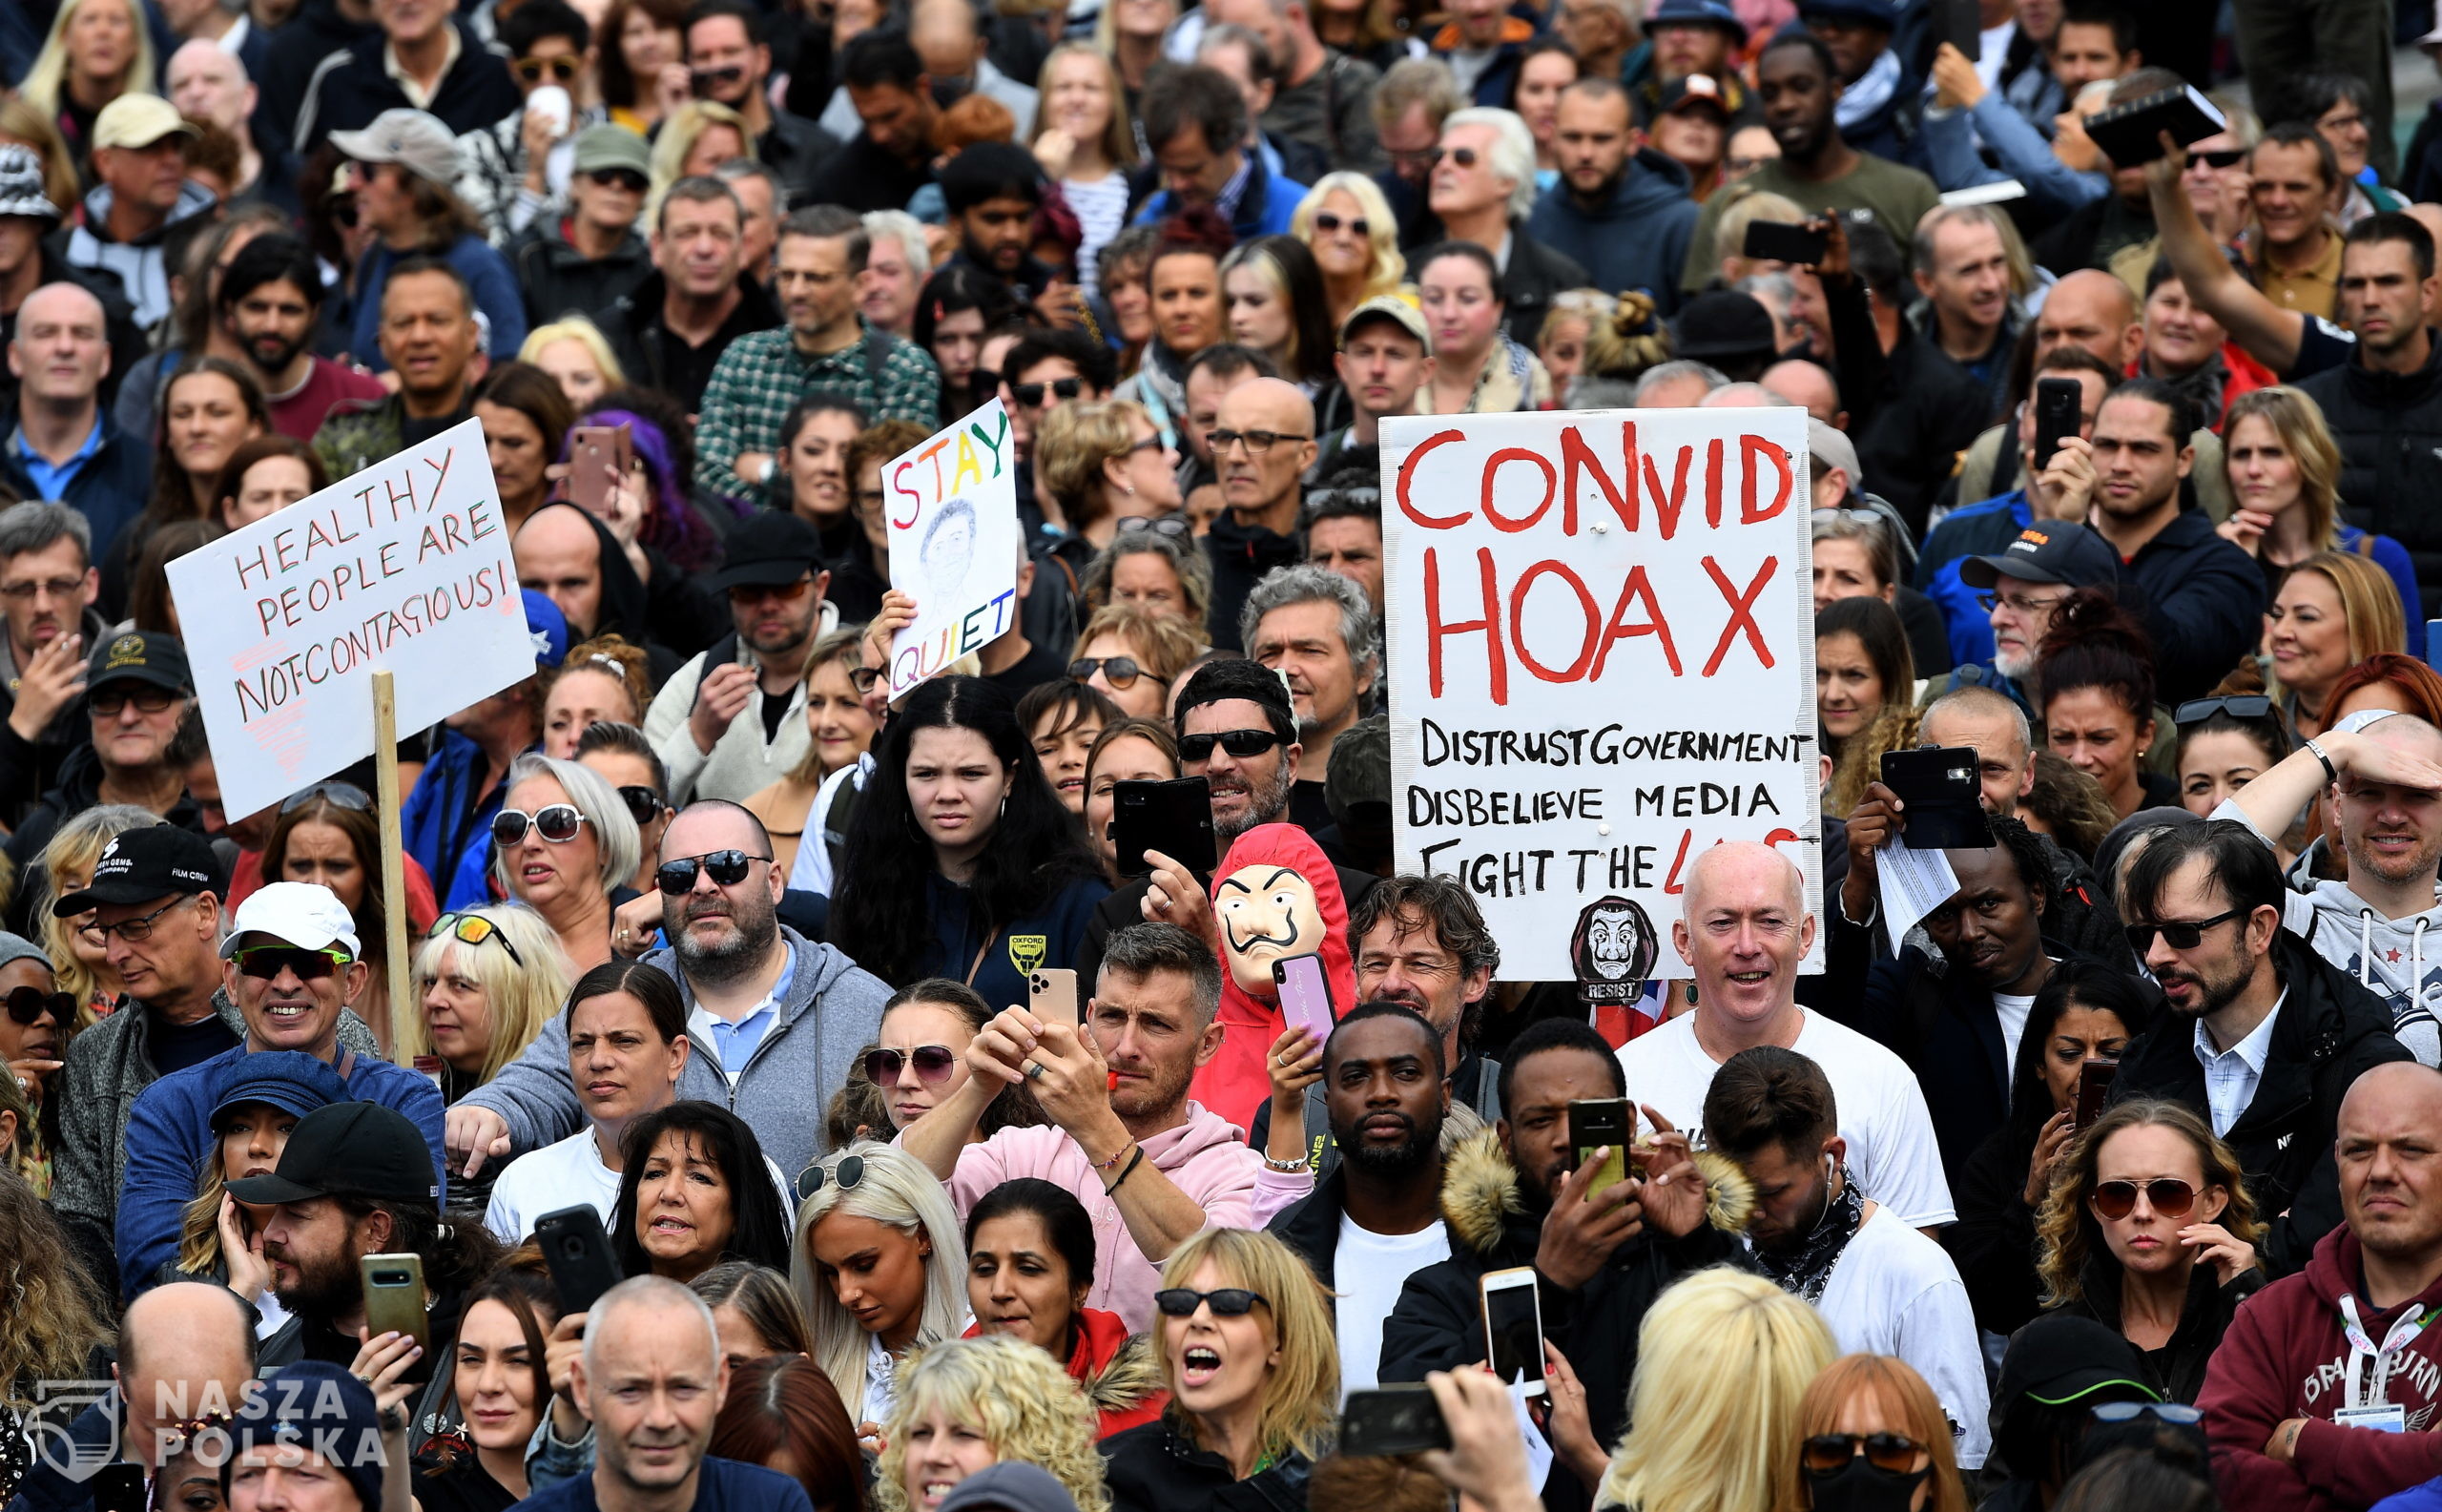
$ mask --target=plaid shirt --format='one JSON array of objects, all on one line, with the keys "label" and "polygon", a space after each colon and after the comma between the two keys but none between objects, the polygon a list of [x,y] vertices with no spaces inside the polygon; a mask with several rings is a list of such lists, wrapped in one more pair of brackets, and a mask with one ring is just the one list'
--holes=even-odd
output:
[{"label": "plaid shirt", "polygon": [[755,332],[735,341],[720,357],[705,388],[698,421],[696,485],[708,492],[759,506],[772,503],[770,489],[737,476],[732,466],[745,452],[777,453],[781,422],[797,402],[809,393],[826,392],[854,402],[864,410],[869,425],[894,419],[915,421],[930,430],[939,427],[940,379],[932,357],[911,342],[892,337],[877,386],[867,365],[865,334],[872,329],[859,319],[860,338],[839,351],[810,359],[798,350],[788,327]]}]

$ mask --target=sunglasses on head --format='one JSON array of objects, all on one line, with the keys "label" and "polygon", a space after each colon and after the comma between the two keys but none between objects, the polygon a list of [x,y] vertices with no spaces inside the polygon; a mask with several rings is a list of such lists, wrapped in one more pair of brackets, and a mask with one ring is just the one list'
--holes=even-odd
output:
[{"label": "sunglasses on head", "polygon": [[280,814],[293,813],[319,799],[325,801],[333,807],[351,812],[368,812],[374,807],[371,796],[353,784],[336,781],[326,781],[314,784],[292,795],[280,804]]},{"label": "sunglasses on head", "polygon": [[20,986],[10,991],[6,998],[6,1010],[10,1020],[22,1026],[29,1026],[36,1023],[48,1012],[56,1025],[65,1025],[74,1010],[75,1001],[72,994],[61,992],[45,993],[33,986]]},{"label": "sunglasses on head", "polygon": [[865,1170],[864,1158],[859,1154],[849,1154],[839,1159],[836,1167],[828,1170],[820,1164],[811,1166],[801,1172],[796,1184],[799,1202],[808,1201],[827,1184],[835,1185],[843,1191],[853,1190],[860,1183]]},{"label": "sunglasses on head", "polygon": [[735,886],[746,879],[754,862],[770,859],[754,857],[735,849],[727,849],[694,857],[664,861],[655,871],[655,880],[659,890],[666,894],[684,894],[693,890],[699,869],[718,886]]},{"label": "sunglasses on head", "polygon": [[309,950],[287,946],[265,946],[239,950],[233,958],[240,973],[249,978],[267,981],[276,979],[284,970],[291,971],[303,982],[326,979],[348,960],[341,952]]},{"label": "sunglasses on head", "polygon": [[2124,926],[2124,934],[2133,951],[2142,962],[2148,951],[2158,931],[2173,950],[2188,950],[2196,948],[2201,942],[2204,931],[2229,921],[2245,917],[2249,910],[2232,909],[2204,920],[2161,922],[2157,923],[2131,923]]},{"label": "sunglasses on head", "polygon": [[1205,1292],[1188,1288],[1173,1288],[1157,1291],[1153,1298],[1158,1311],[1167,1316],[1190,1317],[1201,1305],[1209,1304],[1215,1316],[1245,1316],[1258,1304],[1270,1307],[1269,1300],[1256,1292],[1242,1288],[1225,1288]]},{"label": "sunglasses on head", "polygon": [[547,842],[565,843],[574,839],[585,822],[585,815],[571,803],[557,803],[547,805],[530,815],[522,811],[504,809],[492,819],[490,831],[496,844],[512,847],[524,839],[530,825]]},{"label": "sunglasses on head", "polygon": [[1182,763],[1199,763],[1209,761],[1216,744],[1232,756],[1243,759],[1253,757],[1277,747],[1281,738],[1269,729],[1240,729],[1224,732],[1181,735],[1178,743]]},{"label": "sunglasses on head", "polygon": [[524,963],[516,948],[490,919],[475,914],[452,912],[436,920],[431,931],[431,938],[447,937],[471,945],[479,945],[488,941],[499,943],[514,964],[522,968]]},{"label": "sunglasses on head", "polygon": [[2198,1193],[2193,1186],[2179,1178],[2157,1178],[2142,1183],[2126,1180],[2103,1181],[2095,1187],[2090,1200],[2097,1214],[2107,1221],[2119,1221],[2132,1214],[2141,1187],[2154,1213],[2170,1219],[2185,1216],[2193,1207]]},{"label": "sunglasses on head", "polygon": [[616,791],[633,819],[640,827],[652,823],[661,816],[664,806],[662,797],[651,786],[637,785],[619,786]]},{"label": "sunglasses on head", "polygon": [[1087,683],[1099,670],[1103,671],[1111,688],[1123,690],[1131,687],[1144,671],[1132,657],[1113,656],[1105,658],[1081,658],[1070,663],[1067,669],[1068,679],[1078,683]]},{"label": "sunglasses on head", "polygon": [[528,57],[515,59],[511,66],[519,78],[529,84],[539,82],[547,72],[558,83],[565,85],[573,82],[581,72],[580,60],[570,57]]},{"label": "sunglasses on head", "polygon": [[1185,539],[1191,535],[1192,528],[1190,522],[1181,515],[1172,514],[1154,518],[1129,517],[1117,522],[1116,530],[1122,534],[1142,531],[1179,540]]},{"label": "sunglasses on head", "polygon": [[641,194],[650,186],[648,177],[630,169],[616,168],[590,170],[586,176],[598,187],[624,189],[631,193]]},{"label": "sunglasses on head", "polygon": [[920,1080],[926,1083],[937,1083],[945,1079],[953,1072],[958,1061],[957,1052],[947,1046],[920,1046],[908,1051],[890,1048],[875,1048],[864,1053],[863,1067],[869,1081],[880,1087],[896,1084],[903,1066],[911,1061]]},{"label": "sunglasses on head", "polygon": [[1084,382],[1081,378],[1069,377],[1040,383],[1012,383],[1011,394],[1023,407],[1039,408],[1045,404],[1046,392],[1062,401],[1076,400],[1084,390]]},{"label": "sunglasses on head", "polygon": [[1924,1447],[1907,1436],[1887,1431],[1864,1435],[1823,1434],[1809,1437],[1801,1446],[1801,1465],[1811,1477],[1837,1476],[1861,1454],[1872,1468],[1894,1474],[1912,1474],[1916,1467],[1916,1457],[1926,1452]]},{"label": "sunglasses on head", "polygon": [[1360,239],[1370,237],[1370,222],[1362,217],[1345,218],[1333,212],[1322,211],[1315,214],[1313,221],[1317,231],[1327,234],[1336,233],[1344,228]]},{"label": "sunglasses on head", "polygon": [[2248,155],[2245,149],[2218,149],[2190,153],[2190,161],[2219,170],[2225,170],[2237,166],[2245,160]]},{"label": "sunglasses on head", "polygon": [[2256,694],[2201,698],[2181,703],[2174,713],[2174,723],[2183,727],[2207,719],[2218,714],[2226,714],[2237,719],[2253,719],[2265,717],[2273,708],[2271,699],[2266,695]]}]

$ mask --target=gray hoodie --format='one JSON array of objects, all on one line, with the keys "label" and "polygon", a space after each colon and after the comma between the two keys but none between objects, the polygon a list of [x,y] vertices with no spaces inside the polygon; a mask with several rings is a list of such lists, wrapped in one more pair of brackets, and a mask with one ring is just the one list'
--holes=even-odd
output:
[{"label": "gray hoodie", "polygon": [[[765,1153],[791,1180],[823,1152],[825,1105],[845,1082],[860,1051],[877,1039],[881,1011],[892,990],[837,949],[778,926],[793,954],[788,986],[774,1022],[743,1067],[731,1075],[707,1037],[691,1031],[692,1050],[676,1089],[678,1098],[714,1102],[738,1114],[754,1129]],[[584,1122],[569,1067],[566,1017],[555,1013],[522,1055],[461,1103],[499,1112],[509,1125],[514,1153],[520,1154],[570,1136]],[[666,946],[643,959],[676,979],[692,1017],[696,1005],[693,988]]]}]

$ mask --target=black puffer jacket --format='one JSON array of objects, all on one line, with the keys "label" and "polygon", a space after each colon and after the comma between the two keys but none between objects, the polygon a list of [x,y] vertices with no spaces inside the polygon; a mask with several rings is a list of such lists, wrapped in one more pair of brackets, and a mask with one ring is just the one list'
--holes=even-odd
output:
[{"label": "black puffer jacket", "polygon": [[2297,381],[2297,386],[2317,402],[2344,457],[2340,494],[2348,522],[2399,541],[2410,551],[2421,595],[2428,605],[2442,603],[2442,513],[2433,505],[2442,495],[2442,332],[2428,332],[2432,346],[2426,363],[2414,373],[2398,375],[2370,370],[2359,360]]}]

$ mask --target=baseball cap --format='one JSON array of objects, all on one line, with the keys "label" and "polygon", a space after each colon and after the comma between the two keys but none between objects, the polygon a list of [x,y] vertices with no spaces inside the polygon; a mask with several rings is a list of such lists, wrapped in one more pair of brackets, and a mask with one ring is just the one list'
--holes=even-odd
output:
[{"label": "baseball cap", "polygon": [[571,169],[575,174],[586,174],[604,170],[624,169],[650,177],[650,151],[643,137],[626,127],[603,122],[578,135],[573,145]]},{"label": "baseball cap", "polygon": [[64,219],[61,210],[48,198],[41,162],[32,150],[18,143],[0,144],[0,217],[15,217],[46,220],[54,223]]},{"label": "baseball cap", "polygon": [[1658,108],[1660,114],[1668,114],[1687,109],[1712,109],[1726,120],[1731,112],[1720,85],[1711,75],[1693,72],[1663,87]]},{"label": "baseball cap", "polygon": [[261,885],[238,904],[221,951],[222,959],[232,959],[251,942],[250,936],[262,935],[299,948],[314,952],[340,945],[354,960],[362,953],[352,916],[330,889],[318,883],[280,881]]},{"label": "baseball cap", "polygon": [[293,1129],[274,1173],[230,1181],[226,1188],[239,1202],[268,1206],[339,1195],[411,1203],[438,1201],[439,1191],[431,1152],[423,1133],[404,1114],[377,1103],[343,1100],[307,1113]]},{"label": "baseball cap", "polygon": [[2014,1337],[2004,1357],[1994,1401],[2005,1412],[2022,1398],[2054,1407],[2078,1402],[2109,1389],[2114,1399],[2161,1400],[2159,1393],[2145,1382],[2146,1372],[2134,1345],[2113,1330],[2089,1317],[2056,1313],[2030,1322]]},{"label": "baseball cap", "polygon": [[279,1369],[276,1388],[245,1392],[243,1402],[227,1431],[237,1452],[284,1450],[319,1455],[350,1485],[362,1507],[370,1509],[383,1504],[384,1461],[381,1415],[370,1386],[337,1364],[306,1358]]},{"label": "baseball cap", "polygon": [[774,509],[757,514],[741,523],[730,535],[723,570],[711,577],[709,586],[714,593],[744,586],[779,587],[794,583],[807,571],[818,568],[822,555],[820,539],[811,524],[791,511]]},{"label": "baseball cap", "polygon": [[1860,463],[1852,442],[1846,434],[1820,420],[1809,417],[1810,454],[1822,466],[1839,467],[1847,473],[1852,489],[1861,491],[1863,487]]},{"label": "baseball cap", "polygon": [[1379,296],[1365,300],[1354,309],[1340,324],[1337,342],[1344,350],[1359,324],[1372,320],[1386,320],[1395,323],[1422,345],[1427,355],[1431,355],[1432,343],[1428,328],[1418,310],[1405,300],[1392,296]]},{"label": "baseball cap", "polygon": [[564,660],[570,642],[569,631],[565,615],[554,602],[538,590],[521,590],[523,607],[536,660],[539,666],[557,667]]},{"label": "baseball cap", "polygon": [[319,1057],[300,1051],[262,1051],[242,1055],[226,1065],[217,1082],[208,1127],[217,1129],[224,1114],[241,1106],[255,1104],[273,1107],[300,1119],[327,1106],[350,1100],[350,1094],[336,1069]]},{"label": "baseball cap", "polygon": [[1776,333],[1770,313],[1752,296],[1732,290],[1716,290],[1699,295],[1686,305],[1679,316],[1675,338],[1675,356],[1687,359],[1769,358],[1777,352]]},{"label": "baseball cap", "polygon": [[1991,589],[1999,575],[2038,583],[2055,583],[2076,588],[2113,584],[2121,574],[2118,553],[2096,533],[2075,522],[2033,521],[1999,553],[1967,557],[1960,565],[1959,579],[1970,588]]},{"label": "baseball cap", "polygon": [[1075,1512],[1077,1502],[1059,1481],[1039,1465],[1013,1460],[989,1465],[962,1481],[943,1500],[939,1512]]},{"label": "baseball cap", "polygon": [[328,139],[350,158],[362,163],[399,163],[425,180],[445,186],[454,185],[463,171],[463,159],[456,138],[439,119],[424,111],[397,107],[381,113],[362,130],[331,132]]},{"label": "baseball cap", "polygon": [[89,691],[112,681],[138,682],[183,694],[194,692],[189,663],[181,643],[175,637],[158,632],[137,631],[118,635],[97,647],[89,660],[87,682]]},{"label": "baseball cap", "polygon": [[174,895],[226,894],[226,878],[209,842],[200,835],[165,822],[124,831],[104,845],[86,887],[57,899],[52,910],[54,917],[67,918],[85,913],[101,904],[129,905]]},{"label": "baseball cap", "polygon": [[1647,28],[1675,25],[1709,24],[1728,31],[1743,47],[1749,36],[1749,29],[1731,7],[1721,0],[1664,0],[1663,4],[1648,15],[1645,22]]},{"label": "baseball cap", "polygon": [[173,105],[159,95],[131,92],[122,93],[101,109],[94,120],[92,148],[148,148],[173,134],[198,135],[197,128],[183,118]]}]

